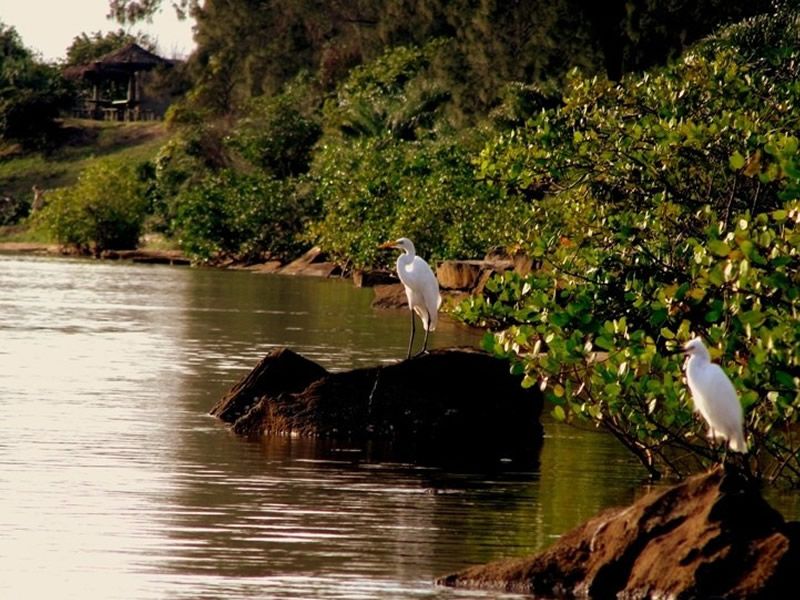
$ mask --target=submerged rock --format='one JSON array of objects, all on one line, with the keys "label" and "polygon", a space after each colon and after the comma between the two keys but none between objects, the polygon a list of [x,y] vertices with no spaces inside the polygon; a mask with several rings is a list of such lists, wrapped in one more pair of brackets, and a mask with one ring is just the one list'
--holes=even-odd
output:
[{"label": "submerged rock", "polygon": [[440,578],[437,584],[525,593],[545,598],[690,599],[765,599],[795,597],[797,586],[795,582],[800,562],[800,522],[788,522],[763,499],[756,486],[734,469],[719,469],[692,477],[677,485],[650,493],[627,508],[605,511],[564,535],[551,548],[531,557],[505,560],[474,567]]},{"label": "submerged rock", "polygon": [[218,402],[211,413],[232,425],[234,431],[243,435],[295,435],[321,437],[359,442],[386,441],[418,455],[442,450],[463,455],[475,453],[509,456],[532,455],[530,449],[540,445],[542,431],[539,420],[542,404],[539,391],[520,388],[520,378],[509,374],[508,364],[483,352],[471,349],[444,349],[393,364],[333,373],[288,349],[280,349],[268,355]]}]

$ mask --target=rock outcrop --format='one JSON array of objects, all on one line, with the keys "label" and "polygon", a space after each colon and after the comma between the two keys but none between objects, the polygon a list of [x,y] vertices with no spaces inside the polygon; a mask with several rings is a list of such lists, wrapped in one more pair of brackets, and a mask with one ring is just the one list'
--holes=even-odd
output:
[{"label": "rock outcrop", "polygon": [[436,275],[441,287],[447,290],[474,290],[482,287],[492,274],[513,269],[513,263],[509,260],[505,261],[471,260],[445,260],[436,268]]},{"label": "rock outcrop", "polygon": [[757,487],[733,467],[719,467],[709,473],[694,476],[675,486],[651,492],[627,508],[605,511],[564,535],[552,547],[532,557],[506,560],[469,568],[438,579],[440,585],[498,590],[530,594],[546,598],[588,598],[629,600],[678,598],[693,599],[725,598],[730,600],[788,598],[797,595],[796,577],[800,566],[800,522],[788,522],[763,499]]},{"label": "rock outcrop", "polygon": [[389,442],[399,449],[411,451],[418,455],[440,454],[440,450],[466,457],[476,454],[502,455],[510,458],[535,455],[530,449],[539,447],[543,435],[539,420],[542,404],[538,390],[523,390],[518,377],[511,375],[505,362],[473,349],[434,350],[428,354],[393,364],[333,373],[288,349],[280,349],[268,355],[246,376],[240,380],[212,410],[212,414],[231,424],[234,431],[243,435],[296,435],[332,438],[357,442]]}]

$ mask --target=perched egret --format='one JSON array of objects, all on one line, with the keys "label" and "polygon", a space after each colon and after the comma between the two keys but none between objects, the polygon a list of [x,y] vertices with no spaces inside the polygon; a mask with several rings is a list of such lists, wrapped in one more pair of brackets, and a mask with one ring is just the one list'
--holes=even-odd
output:
[{"label": "perched egret", "polygon": [[743,431],[743,410],[733,384],[720,366],[711,362],[709,352],[700,338],[696,337],[688,342],[683,349],[688,358],[686,366],[686,375],[695,408],[707,422],[709,429],[708,438],[726,440],[730,449],[736,452],[747,453],[747,448]]},{"label": "perched egret", "polygon": [[427,262],[420,257],[416,255],[414,244],[407,238],[403,237],[379,246],[384,249],[394,248],[404,251],[398,258],[396,264],[397,273],[404,287],[411,313],[411,332],[407,358],[410,358],[415,334],[415,322],[414,313],[416,312],[422,322],[425,332],[424,342],[420,354],[426,352],[429,332],[435,330],[438,319],[438,311],[442,302],[438,281]]}]

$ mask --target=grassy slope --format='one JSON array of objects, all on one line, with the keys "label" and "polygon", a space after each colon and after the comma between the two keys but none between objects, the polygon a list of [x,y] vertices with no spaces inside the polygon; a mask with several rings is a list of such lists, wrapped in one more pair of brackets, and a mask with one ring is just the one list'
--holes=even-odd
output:
[{"label": "grassy slope", "polygon": [[[33,199],[31,188],[35,184],[46,190],[75,184],[80,173],[93,158],[112,156],[135,162],[151,159],[168,137],[163,122],[134,122],[130,123],[67,119],[63,123],[66,142],[51,153],[18,154],[0,160],[0,196]],[[11,241],[35,241],[33,233],[18,227],[0,228],[0,240]],[[0,148],[0,154],[9,148]]]},{"label": "grassy slope", "polygon": [[45,190],[73,184],[82,170],[91,159],[103,156],[115,156],[135,161],[146,160],[153,157],[167,138],[163,122],[137,122],[131,123],[78,120],[71,119],[63,121],[67,139],[63,145],[47,156],[40,153],[20,155],[0,161],[0,194],[15,197],[32,197],[31,187],[36,184]]}]

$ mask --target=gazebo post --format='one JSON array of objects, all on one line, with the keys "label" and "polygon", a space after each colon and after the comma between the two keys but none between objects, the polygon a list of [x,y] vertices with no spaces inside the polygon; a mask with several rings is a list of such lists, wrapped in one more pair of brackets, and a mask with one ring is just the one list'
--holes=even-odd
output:
[{"label": "gazebo post", "polygon": [[93,80],[92,85],[92,119],[98,119],[100,115],[100,94],[98,82]]},{"label": "gazebo post", "polygon": [[132,71],[129,76],[127,95],[127,111],[126,120],[135,120],[134,111],[137,100],[137,71]]}]

